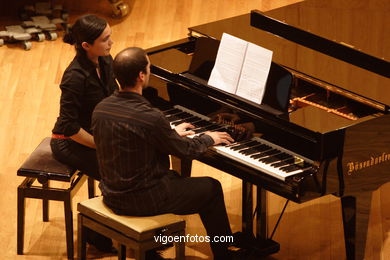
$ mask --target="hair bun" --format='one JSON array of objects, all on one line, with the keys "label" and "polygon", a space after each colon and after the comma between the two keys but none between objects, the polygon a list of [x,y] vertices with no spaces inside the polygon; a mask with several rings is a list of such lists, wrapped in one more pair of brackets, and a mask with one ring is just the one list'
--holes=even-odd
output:
[{"label": "hair bun", "polygon": [[75,43],[75,41],[72,30],[72,27],[69,27],[67,31],[64,35],[63,38],[63,42],[67,43],[71,45],[74,45]]}]

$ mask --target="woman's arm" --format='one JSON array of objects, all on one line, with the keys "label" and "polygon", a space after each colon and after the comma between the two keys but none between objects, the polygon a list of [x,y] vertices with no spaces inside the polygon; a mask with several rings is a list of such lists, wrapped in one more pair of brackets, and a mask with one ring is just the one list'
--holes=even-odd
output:
[{"label": "woman's arm", "polygon": [[69,137],[73,140],[81,144],[91,148],[96,149],[95,143],[92,135],[90,134],[82,128],[80,128],[80,130],[75,134]]}]

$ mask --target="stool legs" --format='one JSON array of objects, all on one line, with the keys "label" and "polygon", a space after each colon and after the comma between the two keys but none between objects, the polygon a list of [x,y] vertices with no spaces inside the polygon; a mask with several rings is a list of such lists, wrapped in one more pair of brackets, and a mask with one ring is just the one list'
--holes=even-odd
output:
[{"label": "stool legs", "polygon": [[135,250],[134,252],[135,260],[145,260],[145,254],[146,252],[142,250]]},{"label": "stool legs", "polygon": [[[48,199],[42,199],[43,218],[43,222],[48,222],[49,220],[49,203]],[[42,184],[43,189],[47,189],[49,186],[49,181],[46,182]]]},{"label": "stool legs", "polygon": [[[33,177],[26,177],[18,187],[17,196],[17,254],[23,255],[24,242],[25,220],[25,199],[30,198],[42,200],[43,204],[43,221],[49,221],[49,216],[48,212],[49,208],[49,200],[63,201],[64,205],[65,223],[66,233],[67,253],[68,259],[74,259],[73,230],[72,198],[74,194],[78,191],[81,186],[86,180],[85,176],[80,175],[70,183],[70,187],[66,189],[52,188],[49,187],[49,182],[43,182],[41,186],[32,185],[37,178]],[[91,185],[95,186],[92,179],[89,182],[89,194],[94,196],[94,187],[92,190]]]},{"label": "stool legs", "polygon": [[[185,256],[185,243],[183,242],[176,242],[175,245],[175,259],[178,260],[184,260]],[[184,236],[184,230],[183,232],[179,232],[178,236]]]},{"label": "stool legs", "polygon": [[90,199],[95,197],[95,186],[94,179],[90,177],[88,177],[88,196]]},{"label": "stool legs", "polygon": [[73,245],[73,216],[72,212],[71,197],[69,192],[68,195],[65,199],[64,202],[65,221],[66,233],[67,251],[68,259],[73,259],[74,246]]},{"label": "stool legs", "polygon": [[83,220],[83,218],[81,214],[78,214],[78,227],[77,225],[78,231],[78,235],[77,233],[78,239],[77,245],[78,253],[78,260],[85,260],[86,258],[86,239],[85,232],[86,228],[84,226],[82,222]]},{"label": "stool legs", "polygon": [[118,260],[125,260],[126,258],[126,246],[121,244],[120,244],[118,252]]},{"label": "stool legs", "polygon": [[25,198],[23,190],[19,185],[18,189],[17,200],[18,200],[17,205],[17,254],[21,255],[22,253],[23,255],[24,239],[24,232],[25,222],[24,224],[25,218]]},{"label": "stool legs", "polygon": [[[95,231],[118,242],[119,243],[118,254],[118,260],[126,260],[126,248],[128,247],[134,250],[134,258],[137,260],[145,260],[146,256],[146,251],[149,250],[160,247],[162,245],[157,243],[151,238],[143,240],[139,240],[136,238],[124,234],[120,227],[119,228],[112,223],[109,218],[105,219],[94,219],[94,216],[86,216],[78,212],[78,239],[77,243],[78,255],[79,260],[86,260],[86,240],[85,236],[87,228]],[[185,244],[184,240],[179,242],[175,243],[175,248],[176,260],[185,260]],[[177,236],[184,236],[185,233],[183,221],[181,221],[176,223],[174,228],[179,229],[168,235]],[[80,212],[81,204],[79,204],[78,208]]]}]

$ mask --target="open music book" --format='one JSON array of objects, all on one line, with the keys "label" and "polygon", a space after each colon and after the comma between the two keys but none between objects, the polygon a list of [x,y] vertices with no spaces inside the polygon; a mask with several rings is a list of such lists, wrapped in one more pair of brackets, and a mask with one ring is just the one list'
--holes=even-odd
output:
[{"label": "open music book", "polygon": [[256,103],[261,104],[264,94],[266,83],[270,68],[272,59],[272,51],[251,43],[228,34],[224,32],[218,51],[216,61],[208,82],[209,85],[249,100]]}]

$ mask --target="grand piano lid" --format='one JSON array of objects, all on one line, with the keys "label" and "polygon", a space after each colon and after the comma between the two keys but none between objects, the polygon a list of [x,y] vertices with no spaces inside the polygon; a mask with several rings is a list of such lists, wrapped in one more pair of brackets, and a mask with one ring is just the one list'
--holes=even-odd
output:
[{"label": "grand piano lid", "polygon": [[[385,64],[389,64],[390,56],[390,37],[385,37],[390,35],[390,18],[389,14],[390,8],[390,0],[341,0],[337,1],[309,0],[277,9],[264,13],[268,16],[317,35],[383,60]],[[274,51],[273,61],[282,65],[310,76],[385,105],[390,105],[390,96],[389,92],[390,78],[370,71],[282,38],[274,33],[270,33],[250,26],[250,13],[190,28],[190,30],[219,40],[224,32],[254,43]]]}]

